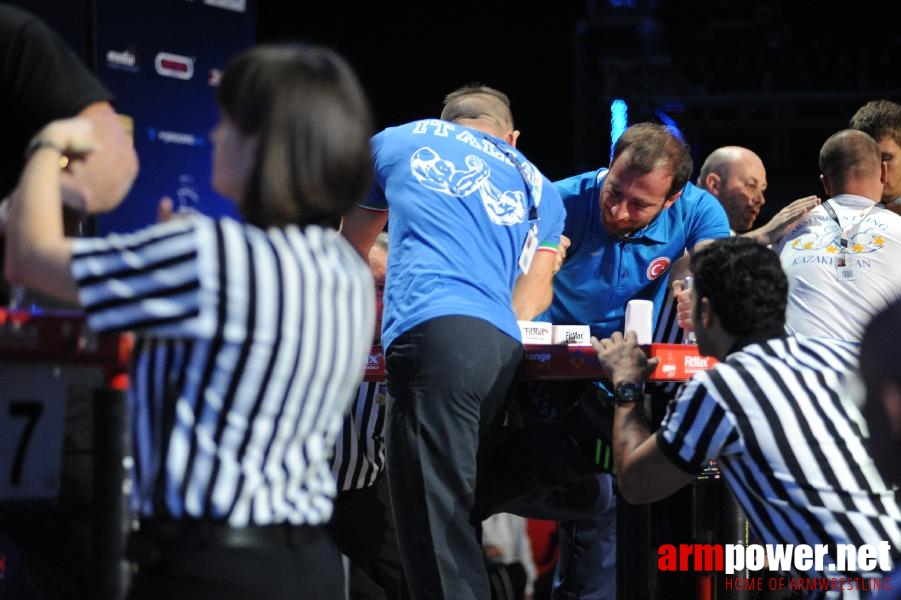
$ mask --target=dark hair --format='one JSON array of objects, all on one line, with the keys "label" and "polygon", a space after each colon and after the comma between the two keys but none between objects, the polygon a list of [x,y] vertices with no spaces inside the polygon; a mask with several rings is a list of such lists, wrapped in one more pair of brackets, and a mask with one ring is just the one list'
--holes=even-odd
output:
[{"label": "dark hair", "polygon": [[859,108],[852,117],[849,124],[850,127],[865,132],[878,142],[884,138],[892,140],[901,147],[901,105],[886,99],[879,99],[868,102]]},{"label": "dark hair", "polygon": [[776,253],[765,246],[745,237],[731,237],[717,240],[696,253],[691,260],[691,270],[694,277],[694,292],[696,299],[707,298],[725,330],[732,335],[742,337],[759,332],[770,332],[784,328],[788,286],[788,282]]},{"label": "dark hair", "polygon": [[611,165],[628,150],[627,168],[640,174],[646,174],[657,168],[663,167],[668,168],[672,175],[672,182],[666,197],[667,199],[683,189],[692,174],[693,166],[689,146],[680,140],[664,125],[646,122],[633,125],[627,128],[615,143],[611,160]]},{"label": "dark hair", "polygon": [[354,72],[340,55],[328,48],[297,44],[272,44],[254,47],[235,56],[226,64],[217,95],[221,111],[246,135],[257,135],[258,143],[255,163],[250,173],[242,203],[242,213],[247,222],[263,227],[290,224],[333,224],[363,196],[372,181],[370,139],[373,133],[371,112],[364,92]]},{"label": "dark hair", "polygon": [[456,122],[462,119],[474,119],[486,117],[494,121],[500,130],[509,131],[514,130],[514,124],[508,96],[500,91],[480,83],[470,83],[455,90],[447,95],[444,100],[444,105],[441,115],[442,120]]},{"label": "dark hair", "polygon": [[881,153],[875,141],[871,136],[862,131],[854,129],[845,129],[831,135],[823,144],[819,153],[819,169],[829,183],[833,194],[843,193],[849,180],[874,178],[878,179],[881,174]]}]

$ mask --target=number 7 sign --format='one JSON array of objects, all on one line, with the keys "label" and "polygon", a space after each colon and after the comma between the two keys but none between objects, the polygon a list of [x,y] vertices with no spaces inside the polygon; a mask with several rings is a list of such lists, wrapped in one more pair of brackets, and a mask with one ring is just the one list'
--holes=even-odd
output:
[{"label": "number 7 sign", "polygon": [[59,493],[61,461],[66,401],[66,385],[60,369],[53,366],[0,364],[0,451],[0,500],[37,499],[55,498]]}]

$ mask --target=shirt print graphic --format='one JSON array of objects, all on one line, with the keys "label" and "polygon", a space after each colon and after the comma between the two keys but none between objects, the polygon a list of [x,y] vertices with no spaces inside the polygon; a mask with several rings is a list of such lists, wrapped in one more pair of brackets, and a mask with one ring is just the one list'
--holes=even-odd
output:
[{"label": "shirt print graphic", "polygon": [[[791,242],[790,247],[796,253],[792,261],[792,265],[811,263],[811,262],[832,264],[842,253],[841,233],[833,230],[828,232],[812,231],[802,234]],[[879,224],[869,226],[855,227],[848,239],[845,254],[850,257],[858,255],[857,265],[866,268],[870,266],[868,261],[861,262],[862,255],[870,254],[883,249],[886,243],[886,238],[880,233]]]},{"label": "shirt print graphic", "polygon": [[469,153],[464,159],[465,167],[460,168],[451,160],[442,158],[438,152],[429,147],[422,147],[414,152],[410,160],[410,168],[417,181],[426,188],[454,197],[465,197],[477,192],[489,218],[495,224],[505,226],[515,225],[523,222],[526,211],[526,196],[521,190],[500,190],[490,181],[491,169],[486,162],[477,156]]},{"label": "shirt print graphic", "polygon": [[[841,248],[839,235],[831,232],[823,233],[812,232],[801,236],[791,242],[792,248],[800,252],[807,251],[824,251],[828,254],[837,254]],[[886,240],[875,227],[856,232],[848,239],[847,253],[858,254],[875,252],[884,247]]]}]

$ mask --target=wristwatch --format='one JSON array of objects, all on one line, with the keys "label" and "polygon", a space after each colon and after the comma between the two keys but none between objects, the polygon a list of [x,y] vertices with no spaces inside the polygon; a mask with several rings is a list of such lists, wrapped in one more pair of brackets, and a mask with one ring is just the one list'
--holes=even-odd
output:
[{"label": "wristwatch", "polygon": [[632,403],[639,399],[641,397],[643,389],[643,384],[630,382],[620,382],[614,386],[614,402],[618,405],[624,405]]}]

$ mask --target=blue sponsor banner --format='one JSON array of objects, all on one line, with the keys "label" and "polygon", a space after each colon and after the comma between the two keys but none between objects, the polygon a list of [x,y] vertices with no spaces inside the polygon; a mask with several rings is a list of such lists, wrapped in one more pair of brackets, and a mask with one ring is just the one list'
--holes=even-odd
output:
[{"label": "blue sponsor banner", "polygon": [[136,148],[141,164],[139,176],[125,201],[115,211],[95,218],[96,234],[133,231],[155,222],[157,206],[163,196],[170,196],[179,210],[196,211],[215,216],[226,215],[238,217],[237,209],[232,202],[213,191],[210,184],[211,156],[210,132],[219,119],[215,99],[215,87],[226,59],[255,44],[256,19],[252,0],[97,0],[95,62],[99,78],[116,96],[116,109],[126,117],[133,130]]}]

